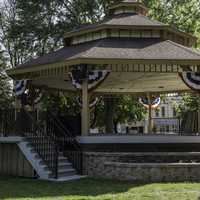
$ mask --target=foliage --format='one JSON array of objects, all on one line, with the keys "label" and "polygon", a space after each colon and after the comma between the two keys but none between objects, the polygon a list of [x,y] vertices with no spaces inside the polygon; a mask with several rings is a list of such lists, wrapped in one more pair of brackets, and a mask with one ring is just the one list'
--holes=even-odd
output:
[{"label": "foliage", "polygon": [[186,113],[191,112],[197,112],[200,108],[200,101],[198,95],[197,93],[197,95],[193,94],[184,94],[182,97],[182,99],[179,105],[176,105],[176,109],[178,114],[179,114],[180,117],[183,117]]},{"label": "foliage", "polygon": [[77,96],[72,94],[65,95],[62,93],[49,92],[43,99],[42,103],[42,107],[41,109],[45,111],[49,110],[55,114],[55,113],[59,113],[61,115],[65,114],[66,115],[76,116],[76,115],[80,114],[80,107],[77,102]]},{"label": "foliage", "polygon": [[125,95],[121,98],[119,98],[116,104],[114,119],[117,123],[134,122],[140,121],[144,119],[146,112],[146,110],[143,105],[142,105],[138,102],[138,98],[131,96],[127,95]]},{"label": "foliage", "polygon": [[137,98],[130,95],[122,95],[124,96],[116,97],[104,97],[102,102],[97,107],[92,114],[98,115],[95,117],[96,121],[92,126],[96,125],[97,127],[101,127],[106,125],[106,132],[111,133],[114,131],[117,132],[117,128],[116,128],[118,123],[124,123],[140,121],[144,119],[146,114],[146,109],[139,103]]},{"label": "foliage", "polygon": [[12,106],[11,88],[11,84],[9,83],[9,79],[6,74],[5,71],[7,68],[6,61],[4,56],[4,52],[2,50],[0,53],[0,109],[4,108],[8,108]]},{"label": "foliage", "polygon": [[184,31],[188,33],[195,34],[198,38],[200,35],[200,1],[198,0],[189,0],[191,1],[185,0],[143,0],[150,9],[149,15],[154,19],[158,20],[162,22],[170,25],[176,29],[178,29]]}]

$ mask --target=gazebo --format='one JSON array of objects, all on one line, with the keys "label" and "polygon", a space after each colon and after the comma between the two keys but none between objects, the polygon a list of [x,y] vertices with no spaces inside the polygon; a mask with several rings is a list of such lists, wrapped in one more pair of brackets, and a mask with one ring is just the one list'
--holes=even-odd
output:
[{"label": "gazebo", "polygon": [[[35,59],[31,60],[8,71],[7,74],[15,80],[29,80],[30,84],[35,88],[61,90],[67,92],[76,92],[82,95],[82,136],[76,139],[82,146],[84,151],[89,151],[93,153],[86,156],[85,164],[87,173],[91,170],[95,171],[95,165],[91,164],[94,155],[99,156],[96,152],[108,149],[116,152],[123,151],[133,151],[135,143],[144,144],[149,143],[154,144],[171,143],[172,146],[177,143],[184,144],[188,142],[192,144],[200,141],[196,136],[192,141],[191,137],[172,137],[174,138],[155,136],[106,136],[102,137],[89,135],[89,103],[91,95],[114,95],[129,94],[142,96],[148,94],[151,101],[151,94],[162,94],[176,92],[189,92],[200,89],[199,85],[200,79],[198,72],[200,69],[200,53],[192,49],[198,38],[157,21],[153,20],[148,17],[148,9],[141,3],[135,0],[125,0],[120,3],[110,7],[108,16],[102,21],[98,23],[81,27],[65,34],[64,37],[64,47],[56,51]],[[99,162],[105,159],[106,155],[101,154]],[[149,133],[153,127],[149,125]],[[101,143],[101,149],[96,147]],[[110,160],[114,160],[112,156]]]}]

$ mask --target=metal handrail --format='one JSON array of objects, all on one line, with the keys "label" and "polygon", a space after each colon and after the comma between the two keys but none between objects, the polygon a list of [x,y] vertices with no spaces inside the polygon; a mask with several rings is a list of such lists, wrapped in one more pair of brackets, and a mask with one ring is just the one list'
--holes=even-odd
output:
[{"label": "metal handrail", "polygon": [[55,117],[52,113],[48,112],[47,117],[48,115],[50,120],[52,118],[54,121],[56,128],[58,128],[60,132],[63,136],[69,138],[72,143],[73,146],[75,150],[79,151],[81,150],[81,146],[80,145],[77,141],[73,134],[67,129],[59,119]]},{"label": "metal handrail", "polygon": [[43,128],[40,126],[38,124],[30,114],[24,110],[21,110],[20,116],[21,117],[17,119],[19,124],[21,120],[26,120],[27,123],[31,122],[31,125],[27,127],[20,126],[22,135],[26,137],[31,143],[33,145],[34,149],[39,155],[47,165],[49,169],[50,169],[52,173],[52,177],[56,178],[57,180],[58,174],[58,161],[59,153],[58,144],[56,138],[57,137],[53,137],[53,134],[49,132],[49,133]]}]

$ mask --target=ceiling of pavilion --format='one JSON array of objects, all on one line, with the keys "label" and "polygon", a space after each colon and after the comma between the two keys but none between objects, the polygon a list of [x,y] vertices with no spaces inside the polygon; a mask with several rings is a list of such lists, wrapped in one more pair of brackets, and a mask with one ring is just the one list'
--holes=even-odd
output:
[{"label": "ceiling of pavilion", "polygon": [[[116,94],[125,93],[145,93],[149,92],[156,93],[161,93],[181,91],[186,91],[190,89],[186,86],[177,73],[154,73],[128,72],[124,73],[116,72],[112,72],[100,86],[92,92],[107,94],[105,93],[118,93]],[[45,86],[51,89],[65,90],[68,91],[77,91],[72,84],[69,77],[60,77],[58,78],[46,78],[34,80],[33,84],[37,86]]]}]

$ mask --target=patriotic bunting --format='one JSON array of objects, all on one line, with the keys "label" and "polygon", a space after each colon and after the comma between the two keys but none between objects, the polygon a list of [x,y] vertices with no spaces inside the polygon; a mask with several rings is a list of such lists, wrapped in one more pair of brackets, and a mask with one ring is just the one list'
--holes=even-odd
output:
[{"label": "patriotic bunting", "polygon": [[[108,76],[110,72],[106,70],[92,70],[94,71],[89,71],[87,77],[86,77],[88,80],[88,89],[90,90],[94,88],[103,81],[104,81],[107,76]],[[82,89],[82,84],[84,77],[83,72],[80,70],[71,70],[73,71],[69,73],[69,75],[72,81],[72,85],[77,89]]]},{"label": "patriotic bunting", "polygon": [[[89,105],[90,110],[91,109],[97,105],[100,101],[100,98],[96,97]],[[77,101],[79,106],[82,107],[82,101],[80,97],[77,97]]]},{"label": "patriotic bunting", "polygon": [[193,90],[200,91],[200,73],[198,72],[199,73],[195,72],[183,72],[179,74],[186,85]]},{"label": "patriotic bunting", "polygon": [[30,87],[29,81],[27,80],[19,80],[15,82],[14,87],[14,91],[16,96],[21,98],[21,101],[23,105],[31,105],[32,103],[34,104],[38,104],[41,100],[43,95],[41,90],[36,88]]},{"label": "patriotic bunting", "polygon": [[14,85],[14,91],[16,95],[16,96],[20,96],[20,95],[24,94],[25,91],[27,87],[28,80],[18,80],[20,81],[16,81]]},{"label": "patriotic bunting", "polygon": [[152,102],[149,102],[148,98],[147,97],[145,98],[139,98],[139,102],[146,108],[149,108],[150,105],[152,109],[156,109],[160,104],[161,102],[161,98],[160,97],[156,98],[153,99]]},{"label": "patriotic bunting", "polygon": [[34,94],[35,92],[33,99],[34,99],[34,103],[36,106],[36,104],[40,103],[41,100],[43,96],[43,94],[42,90],[38,89],[35,89]]}]

